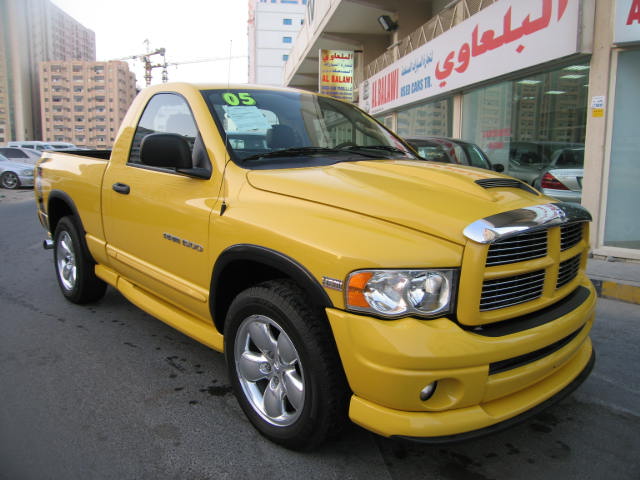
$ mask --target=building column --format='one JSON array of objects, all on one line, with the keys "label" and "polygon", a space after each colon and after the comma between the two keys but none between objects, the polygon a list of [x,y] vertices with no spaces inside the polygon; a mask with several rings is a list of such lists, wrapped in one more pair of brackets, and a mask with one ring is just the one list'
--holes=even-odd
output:
[{"label": "building column", "polygon": [[[582,189],[582,204],[593,214],[593,221],[591,231],[591,250],[596,249],[601,243],[601,233],[604,223],[604,209],[602,209],[604,194],[606,190],[605,166],[608,160],[607,155],[608,120],[613,114],[613,103],[609,102],[612,59],[613,24],[614,20],[615,0],[598,0],[596,4],[593,46],[590,68],[585,145],[584,174]],[[605,96],[605,112],[603,117],[594,116],[591,107],[591,99],[595,96]]]}]

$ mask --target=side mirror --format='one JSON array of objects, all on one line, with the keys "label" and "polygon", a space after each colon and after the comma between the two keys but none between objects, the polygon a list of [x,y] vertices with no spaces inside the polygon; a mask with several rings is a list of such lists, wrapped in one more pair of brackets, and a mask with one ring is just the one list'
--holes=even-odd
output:
[{"label": "side mirror", "polygon": [[140,153],[141,164],[164,168],[191,169],[193,165],[190,148],[186,140],[181,135],[166,133],[153,133],[145,136],[141,142]]},{"label": "side mirror", "polygon": [[501,173],[505,171],[504,165],[500,164],[494,164],[492,167],[495,172]]}]

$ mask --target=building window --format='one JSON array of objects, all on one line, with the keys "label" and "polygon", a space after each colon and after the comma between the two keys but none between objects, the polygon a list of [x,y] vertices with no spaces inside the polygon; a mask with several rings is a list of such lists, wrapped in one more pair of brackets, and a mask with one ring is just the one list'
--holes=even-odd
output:
[{"label": "building window", "polygon": [[283,25],[292,25],[292,19],[288,18],[284,18],[283,21]]},{"label": "building window", "polygon": [[604,246],[632,249],[640,249],[640,222],[632,220],[638,216],[636,209],[640,199],[640,189],[638,189],[638,181],[640,170],[637,153],[640,149],[640,139],[638,135],[637,116],[640,106],[640,97],[637,93],[637,80],[640,73],[640,50],[620,51],[618,58],[615,93],[615,104],[612,133],[604,237]]},{"label": "building window", "polygon": [[282,38],[283,43],[290,44],[292,43],[292,37],[288,36],[286,36]]},{"label": "building window", "polygon": [[283,54],[282,57],[283,61],[287,61],[289,59],[289,55],[287,54]]},{"label": "building window", "polygon": [[462,128],[462,139],[480,146],[494,164],[501,163],[505,168],[505,172],[532,185],[546,166],[564,161],[563,151],[584,151],[587,110],[587,86],[589,82],[588,65],[573,65],[567,67],[528,76],[517,80],[503,82],[466,93],[463,97]]},{"label": "building window", "polygon": [[411,139],[418,139],[432,136],[447,137],[451,136],[452,130],[452,99],[444,100],[423,104],[398,112],[397,117],[397,132],[401,137]]}]

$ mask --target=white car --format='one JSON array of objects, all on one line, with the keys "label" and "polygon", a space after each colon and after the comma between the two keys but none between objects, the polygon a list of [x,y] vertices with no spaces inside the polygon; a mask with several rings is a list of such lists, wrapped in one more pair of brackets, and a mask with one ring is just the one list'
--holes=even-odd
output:
[{"label": "white car", "polygon": [[8,189],[16,189],[20,187],[32,187],[34,184],[34,167],[32,164],[15,161],[7,159],[4,155],[0,155],[0,187]]}]

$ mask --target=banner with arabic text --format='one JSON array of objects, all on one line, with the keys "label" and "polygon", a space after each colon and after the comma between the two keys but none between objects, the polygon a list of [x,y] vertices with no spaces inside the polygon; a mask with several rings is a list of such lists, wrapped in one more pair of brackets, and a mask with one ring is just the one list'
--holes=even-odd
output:
[{"label": "banner with arabic text", "polygon": [[614,43],[619,44],[640,42],[640,0],[616,0],[616,7],[615,28]]},{"label": "banner with arabic text", "polygon": [[499,0],[468,19],[398,60],[361,84],[360,107],[372,114],[383,112],[510,73],[572,55],[580,52],[580,0]]},{"label": "banner with arabic text", "polygon": [[342,50],[327,50],[321,49],[319,53],[320,64],[319,73],[319,93],[350,102],[353,101],[354,52]]}]

